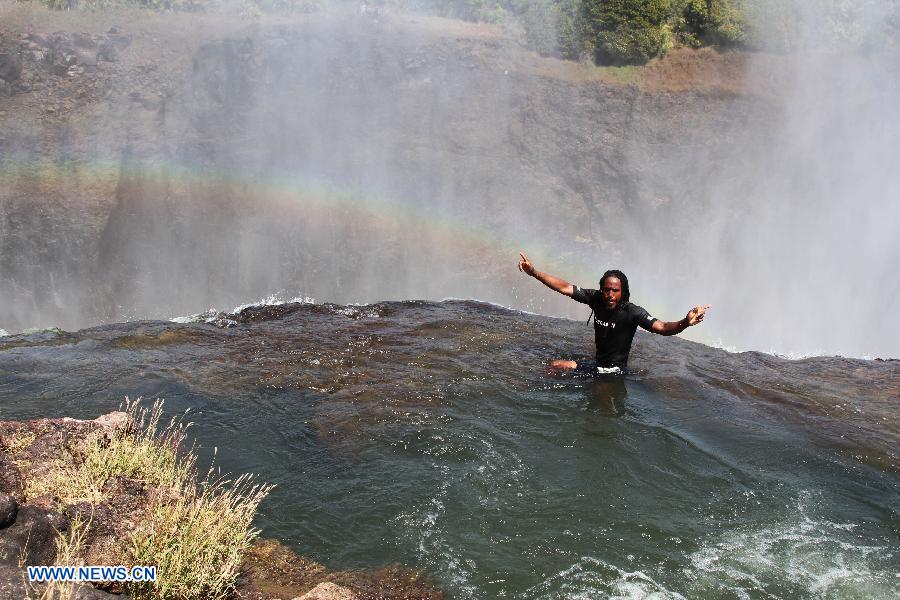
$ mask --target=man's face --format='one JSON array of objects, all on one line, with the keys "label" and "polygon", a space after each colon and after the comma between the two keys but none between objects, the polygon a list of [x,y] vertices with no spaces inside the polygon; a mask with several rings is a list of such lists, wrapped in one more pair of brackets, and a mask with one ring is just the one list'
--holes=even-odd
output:
[{"label": "man's face", "polygon": [[601,283],[601,293],[605,304],[608,309],[614,309],[621,302],[622,296],[622,290],[621,281],[616,277],[611,276],[604,279]]}]

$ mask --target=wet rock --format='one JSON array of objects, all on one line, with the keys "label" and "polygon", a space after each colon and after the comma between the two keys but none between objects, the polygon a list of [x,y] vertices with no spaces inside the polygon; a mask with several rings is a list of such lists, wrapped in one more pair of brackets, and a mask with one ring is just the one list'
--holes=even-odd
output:
[{"label": "wet rock", "polygon": [[10,494],[0,493],[0,529],[6,528],[15,521],[18,510],[18,503],[14,497]]},{"label": "wet rock", "polygon": [[17,80],[21,74],[22,66],[20,59],[17,55],[10,53],[0,53],[0,79],[4,80],[8,83],[11,83]]},{"label": "wet rock", "polygon": [[60,514],[37,506],[25,505],[19,509],[15,524],[0,530],[0,564],[13,565],[51,565],[56,556],[56,541],[60,532],[68,531],[68,521]]},{"label": "wet rock", "polygon": [[324,582],[319,584],[310,591],[294,600],[358,600],[358,596],[349,589],[330,582]]}]

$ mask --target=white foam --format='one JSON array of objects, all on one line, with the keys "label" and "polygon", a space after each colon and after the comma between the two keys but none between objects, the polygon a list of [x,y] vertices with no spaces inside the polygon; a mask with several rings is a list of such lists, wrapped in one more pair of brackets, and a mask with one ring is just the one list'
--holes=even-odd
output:
[{"label": "white foam", "polygon": [[885,546],[868,544],[855,533],[856,525],[837,523],[811,516],[815,511],[814,495],[807,492],[800,495],[797,508],[779,521],[764,527],[734,530],[707,542],[689,557],[692,568],[685,571],[690,581],[690,595],[700,596],[719,591],[742,598],[754,597],[766,589],[766,582],[790,582],[798,588],[817,597],[846,597],[889,598],[897,590],[889,574],[879,573],[871,567],[874,556],[891,550]]},{"label": "white foam", "polygon": [[237,323],[228,317],[236,316],[242,311],[248,308],[257,308],[267,306],[275,306],[294,303],[307,304],[315,304],[314,298],[298,296],[288,299],[282,299],[282,293],[277,293],[261,299],[256,302],[243,304],[236,306],[232,311],[225,313],[220,312],[215,308],[211,308],[202,313],[198,313],[193,315],[175,317],[168,320],[172,322],[185,324],[188,323],[209,323],[213,324],[227,322]]},{"label": "white foam", "polygon": [[522,597],[527,599],[544,600],[593,600],[597,598],[620,599],[673,600],[683,600],[684,596],[667,588],[642,571],[626,570],[599,558],[583,556],[575,563],[525,591]]},{"label": "white foam", "polygon": [[235,315],[248,308],[257,308],[267,306],[276,306],[293,303],[310,304],[314,304],[315,300],[310,297],[303,297],[299,296],[286,300],[281,298],[281,292],[271,295],[256,302],[239,305],[232,310],[230,314]]},{"label": "white foam", "polygon": [[211,308],[203,313],[199,313],[194,315],[177,317],[169,319],[170,322],[180,323],[184,324],[189,323],[206,322],[210,319],[216,318],[219,314],[219,313],[215,308]]}]

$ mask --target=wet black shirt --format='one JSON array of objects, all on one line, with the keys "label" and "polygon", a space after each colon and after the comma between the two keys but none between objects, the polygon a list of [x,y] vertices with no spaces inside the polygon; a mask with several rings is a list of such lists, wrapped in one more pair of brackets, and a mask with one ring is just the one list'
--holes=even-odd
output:
[{"label": "wet black shirt", "polygon": [[590,306],[594,312],[593,318],[595,331],[596,351],[596,360],[599,367],[611,367],[616,366],[622,369],[626,367],[631,346],[637,327],[640,326],[647,331],[651,331],[651,326],[657,319],[653,317],[643,308],[630,302],[622,304],[612,310],[607,309],[599,290],[581,288],[574,285],[573,299]]}]

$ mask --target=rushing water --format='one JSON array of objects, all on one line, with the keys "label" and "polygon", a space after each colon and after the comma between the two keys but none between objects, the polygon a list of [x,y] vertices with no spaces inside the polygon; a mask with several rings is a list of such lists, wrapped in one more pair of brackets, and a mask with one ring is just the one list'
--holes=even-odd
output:
[{"label": "rushing water", "polygon": [[192,430],[206,461],[217,451],[216,462],[229,472],[255,471],[278,487],[263,505],[259,523],[265,535],[281,538],[301,553],[335,568],[371,567],[395,561],[425,570],[454,598],[603,598],[607,597],[712,598],[893,598],[900,594],[900,425],[897,418],[900,362],[820,358],[792,361],[757,353],[732,354],[690,342],[638,333],[631,361],[634,372],[623,378],[602,379],[547,373],[546,360],[591,352],[593,330],[582,323],[525,314],[475,302],[449,301],[441,303],[405,302],[351,307],[305,304],[254,307],[189,323],[145,322],[104,326],[73,333],[50,332],[0,338],[0,419],[52,416],[94,417],[117,407],[124,395],[165,398],[170,412],[191,409]]}]

